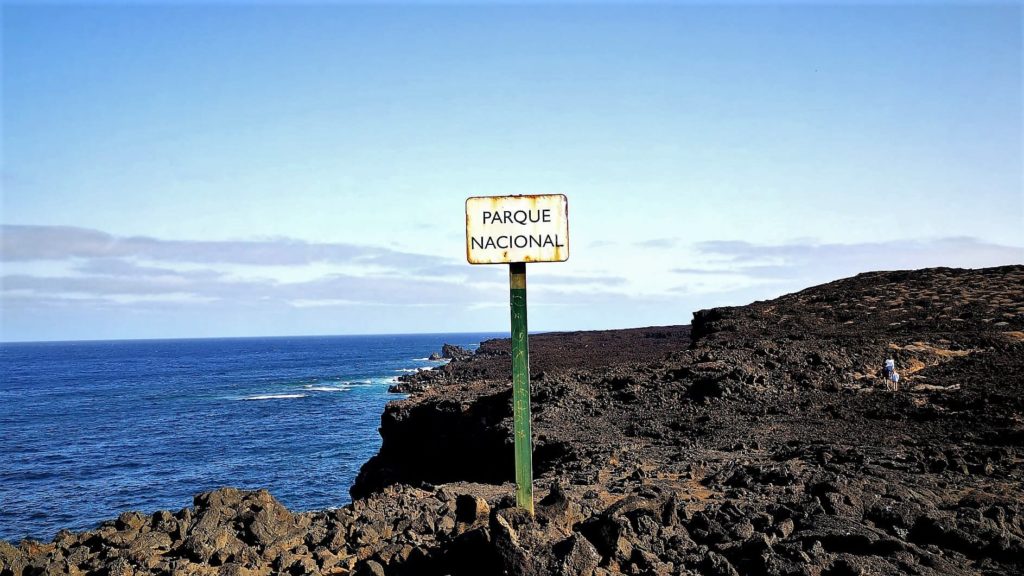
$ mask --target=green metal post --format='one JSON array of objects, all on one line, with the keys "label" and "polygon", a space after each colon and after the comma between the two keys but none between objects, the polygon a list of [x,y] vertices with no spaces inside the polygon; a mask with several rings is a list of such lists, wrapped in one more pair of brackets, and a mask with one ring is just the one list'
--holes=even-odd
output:
[{"label": "green metal post", "polygon": [[529,354],[528,349],[526,283],[526,263],[511,263],[509,268],[510,279],[511,334],[512,356],[514,435],[515,454],[516,500],[518,506],[525,509],[532,515],[534,511],[532,483],[532,444],[530,398]]}]

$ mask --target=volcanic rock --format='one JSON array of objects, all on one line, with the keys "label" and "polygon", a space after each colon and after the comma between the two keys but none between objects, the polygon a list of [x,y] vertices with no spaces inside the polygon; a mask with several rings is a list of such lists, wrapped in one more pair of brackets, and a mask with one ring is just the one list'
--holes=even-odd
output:
[{"label": "volcanic rock", "polygon": [[[768,301],[696,312],[691,326],[531,335],[531,351],[536,517],[514,507],[509,341],[487,340],[472,355],[406,378],[411,396],[388,404],[382,419],[383,448],[360,470],[350,505],[330,511],[291,513],[264,491],[225,489],[198,495],[192,507],[175,513],[127,514],[80,535],[62,531],[51,543],[0,544],[0,574],[129,574],[552,574],[571,575],[646,574],[792,575],[801,574],[1016,574],[1024,572],[1024,312],[1024,265],[975,270],[938,269],[863,274]],[[899,392],[887,391],[878,373],[885,358],[894,358],[903,378]]]},{"label": "volcanic rock", "polygon": [[446,343],[442,347],[441,354],[442,358],[456,360],[463,360],[471,357],[473,353],[471,351],[459,346]]}]

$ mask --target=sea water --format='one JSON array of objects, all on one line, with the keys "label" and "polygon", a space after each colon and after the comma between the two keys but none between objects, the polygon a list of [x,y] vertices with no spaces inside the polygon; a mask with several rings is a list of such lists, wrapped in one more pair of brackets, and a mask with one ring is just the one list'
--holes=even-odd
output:
[{"label": "sea water", "polygon": [[0,539],[15,541],[27,536],[48,541],[61,527],[83,531],[126,510],[176,510],[191,505],[195,493],[221,487],[266,488],[292,511],[335,508],[349,502],[348,491],[361,465],[380,448],[379,418],[386,403],[399,397],[386,391],[398,375],[439,365],[426,359],[446,342],[473,348],[481,341],[501,334],[410,335],[74,342],[0,344]]}]

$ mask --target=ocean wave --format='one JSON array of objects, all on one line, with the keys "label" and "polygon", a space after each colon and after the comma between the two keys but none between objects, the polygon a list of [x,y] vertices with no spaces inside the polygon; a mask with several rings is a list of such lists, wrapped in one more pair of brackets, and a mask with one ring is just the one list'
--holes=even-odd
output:
[{"label": "ocean wave", "polygon": [[246,401],[255,400],[290,399],[301,398],[308,396],[305,394],[266,394],[262,395],[257,395],[241,398],[238,399],[240,400]]},{"label": "ocean wave", "polygon": [[322,392],[341,392],[350,390],[350,386],[343,385],[339,386],[323,386],[305,385],[303,388],[304,390]]}]

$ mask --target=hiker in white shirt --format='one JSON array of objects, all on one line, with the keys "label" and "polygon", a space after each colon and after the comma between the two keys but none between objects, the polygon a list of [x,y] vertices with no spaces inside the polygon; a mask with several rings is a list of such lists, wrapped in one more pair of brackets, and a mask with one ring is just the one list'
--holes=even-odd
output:
[{"label": "hiker in white shirt", "polygon": [[895,370],[895,360],[890,358],[885,360],[883,371],[883,374],[886,381],[886,388],[894,392],[898,390],[899,375]]}]

